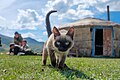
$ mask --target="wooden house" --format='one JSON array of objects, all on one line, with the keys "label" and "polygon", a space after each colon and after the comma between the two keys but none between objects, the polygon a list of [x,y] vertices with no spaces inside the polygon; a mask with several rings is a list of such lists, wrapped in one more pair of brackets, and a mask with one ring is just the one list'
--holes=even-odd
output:
[{"label": "wooden house", "polygon": [[97,56],[101,56],[116,57],[120,57],[120,24],[109,21],[104,20],[95,18],[86,18],[84,19],[83,19],[79,21],[67,24],[60,27],[60,29],[66,29],[66,30],[70,28],[68,27],[73,27],[75,28],[74,43],[74,47],[72,48],[70,53],[73,53],[77,55],[78,56],[93,56],[91,57]]}]

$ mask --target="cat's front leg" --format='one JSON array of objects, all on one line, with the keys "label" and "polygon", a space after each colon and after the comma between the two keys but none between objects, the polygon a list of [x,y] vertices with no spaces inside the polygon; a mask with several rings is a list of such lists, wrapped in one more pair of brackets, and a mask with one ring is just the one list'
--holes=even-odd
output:
[{"label": "cat's front leg", "polygon": [[63,69],[64,68],[66,64],[65,65],[66,55],[62,55],[64,56],[60,56],[62,57],[58,59],[60,59],[59,62],[58,67],[59,69]]},{"label": "cat's front leg", "polygon": [[49,53],[52,66],[55,67],[56,65],[56,60],[54,50],[50,49],[52,50],[49,49],[48,51]]}]

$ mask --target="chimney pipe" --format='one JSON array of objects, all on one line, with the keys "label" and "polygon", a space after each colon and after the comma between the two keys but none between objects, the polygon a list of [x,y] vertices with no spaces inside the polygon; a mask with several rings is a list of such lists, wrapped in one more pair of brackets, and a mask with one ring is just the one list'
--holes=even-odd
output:
[{"label": "chimney pipe", "polygon": [[107,5],[107,13],[108,21],[110,21],[110,16],[109,5]]}]

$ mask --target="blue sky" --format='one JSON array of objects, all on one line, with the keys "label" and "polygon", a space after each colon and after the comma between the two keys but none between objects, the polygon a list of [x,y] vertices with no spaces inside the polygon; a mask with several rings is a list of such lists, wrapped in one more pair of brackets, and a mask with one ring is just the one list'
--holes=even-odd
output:
[{"label": "blue sky", "polygon": [[47,39],[47,37],[45,25],[45,15],[46,15],[48,11],[56,9],[58,12],[51,15],[50,17],[51,23],[51,27],[56,26],[58,27],[67,23],[73,22],[87,17],[92,17],[104,19],[106,20],[107,19],[106,14],[106,6],[109,5],[110,5],[111,17],[111,21],[115,22],[120,24],[120,9],[119,4],[120,6],[120,0],[0,0],[0,34],[1,34],[12,37],[14,36],[14,32],[17,31],[22,34],[23,37],[30,37],[39,41],[46,41]]}]

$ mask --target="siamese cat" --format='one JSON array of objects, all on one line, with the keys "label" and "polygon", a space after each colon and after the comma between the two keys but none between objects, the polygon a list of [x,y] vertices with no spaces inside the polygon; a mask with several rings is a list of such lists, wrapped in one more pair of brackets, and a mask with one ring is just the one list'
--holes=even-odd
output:
[{"label": "siamese cat", "polygon": [[62,69],[62,68],[66,67],[65,61],[67,56],[67,55],[72,47],[73,47],[74,43],[73,39],[74,33],[74,29],[73,27],[69,28],[68,32],[67,30],[60,30],[60,31],[55,27],[54,26],[52,33],[45,44],[43,49],[42,60],[43,65],[46,65],[46,63],[48,55],[49,54],[52,66],[55,67]]}]

